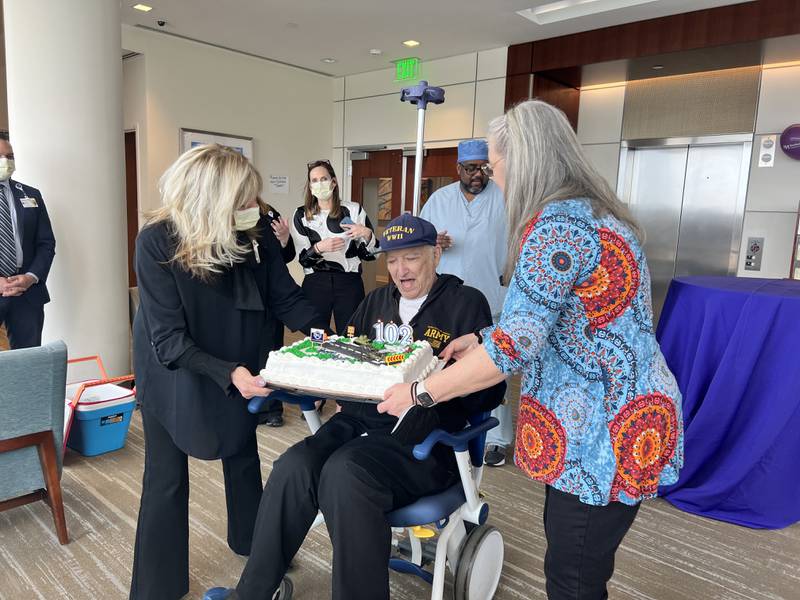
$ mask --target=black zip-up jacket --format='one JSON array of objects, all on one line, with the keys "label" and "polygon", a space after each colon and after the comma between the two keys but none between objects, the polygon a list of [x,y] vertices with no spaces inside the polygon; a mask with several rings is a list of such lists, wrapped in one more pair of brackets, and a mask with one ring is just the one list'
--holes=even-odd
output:
[{"label": "black zip-up jacket", "polygon": [[[452,275],[440,274],[419,311],[409,324],[413,329],[415,340],[427,340],[431,345],[435,355],[439,355],[451,340],[493,324],[490,308],[485,296],[477,289],[464,285],[462,280]],[[438,414],[438,426],[450,432],[458,431],[464,427],[470,415],[484,411],[490,411],[501,403],[506,389],[505,381],[485,390],[439,404],[432,408]],[[400,291],[391,283],[373,291],[363,300],[350,320],[356,335],[374,336],[373,326],[379,319],[385,323],[392,321],[398,325],[403,322],[399,314]],[[374,405],[363,403],[348,403],[344,402],[343,411],[366,421],[368,428],[380,429],[393,427],[396,419],[390,415],[379,415]]]}]

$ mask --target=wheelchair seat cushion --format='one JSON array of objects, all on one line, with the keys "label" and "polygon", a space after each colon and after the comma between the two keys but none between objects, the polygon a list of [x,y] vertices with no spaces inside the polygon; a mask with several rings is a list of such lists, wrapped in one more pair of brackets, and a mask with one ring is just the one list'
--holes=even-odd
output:
[{"label": "wheelchair seat cushion", "polygon": [[459,481],[445,491],[438,494],[423,497],[411,504],[386,514],[388,522],[391,527],[406,527],[430,523],[440,520],[448,516],[466,502],[462,484]]}]

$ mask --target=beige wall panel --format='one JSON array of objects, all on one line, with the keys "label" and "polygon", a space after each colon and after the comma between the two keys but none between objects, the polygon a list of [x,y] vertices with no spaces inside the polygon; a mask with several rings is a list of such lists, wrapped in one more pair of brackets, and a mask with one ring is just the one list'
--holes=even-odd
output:
[{"label": "beige wall panel", "polygon": [[503,78],[506,76],[508,47],[499,48],[478,52],[477,80],[496,78]]},{"label": "beige wall panel", "polygon": [[625,95],[625,86],[613,87],[581,91],[578,124],[578,138],[582,144],[597,144],[612,143],[620,141]]},{"label": "beige wall panel", "polygon": [[486,137],[489,121],[503,114],[504,110],[505,92],[505,79],[477,81],[473,137],[477,137],[481,138]]},{"label": "beige wall panel", "polygon": [[789,125],[800,122],[800,66],[763,70],[756,128],[756,133],[770,133],[781,132]]},{"label": "beige wall panel", "polygon": [[[738,271],[738,276],[747,277],[780,278],[788,277],[792,254],[796,223],[797,213],[761,212],[747,212],[745,215]],[[764,247],[761,267],[761,271],[744,271],[744,263],[748,237],[764,237]]]},{"label": "beige wall panel", "polygon": [[770,168],[758,168],[760,141],[761,136],[756,136],[754,143],[754,150],[752,154],[750,176],[747,199],[747,210],[787,212],[796,211],[800,202],[800,161],[794,160],[788,157],[778,148],[775,154],[774,166]]}]

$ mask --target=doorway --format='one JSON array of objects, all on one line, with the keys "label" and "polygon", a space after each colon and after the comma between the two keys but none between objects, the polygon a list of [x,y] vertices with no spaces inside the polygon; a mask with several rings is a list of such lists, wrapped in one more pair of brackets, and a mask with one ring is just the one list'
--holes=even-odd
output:
[{"label": "doorway", "polygon": [[[364,159],[352,161],[351,201],[362,204],[374,226],[376,235],[380,236],[388,222],[402,213],[412,211],[415,157],[411,152],[399,150],[369,151]],[[437,189],[456,180],[457,148],[427,149],[423,163],[421,186],[420,208]],[[363,263],[363,275],[365,288],[367,292],[390,282],[384,255],[379,254],[377,260]]]},{"label": "doorway", "polygon": [[643,140],[624,142],[621,153],[618,188],[620,196],[628,205],[645,232],[644,249],[651,275],[654,320],[657,324],[670,282],[675,277],[694,275],[735,275],[737,270],[752,143],[752,135],[729,135],[704,138],[661,140]]},{"label": "doorway", "polygon": [[135,240],[138,233],[138,203],[137,148],[135,131],[125,131],[124,136],[125,174],[126,196],[127,236],[128,260],[128,284],[130,289],[138,286],[134,267],[134,260]]}]

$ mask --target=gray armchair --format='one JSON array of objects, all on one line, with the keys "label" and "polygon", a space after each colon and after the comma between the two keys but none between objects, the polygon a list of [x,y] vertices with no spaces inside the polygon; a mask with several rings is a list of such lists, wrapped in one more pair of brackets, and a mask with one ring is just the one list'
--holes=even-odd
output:
[{"label": "gray armchair", "polygon": [[67,353],[66,345],[60,341],[41,347],[0,352],[0,511],[43,499],[51,508],[60,544],[69,543],[64,513],[60,482],[62,461]]}]

